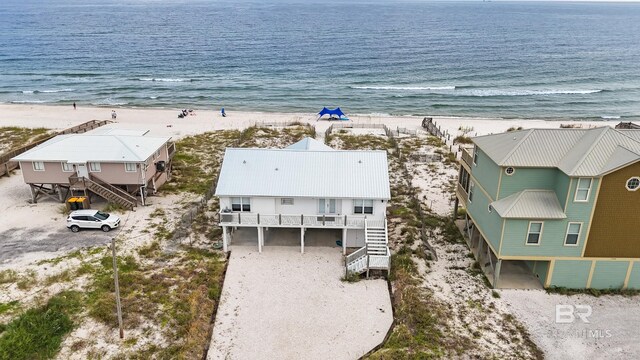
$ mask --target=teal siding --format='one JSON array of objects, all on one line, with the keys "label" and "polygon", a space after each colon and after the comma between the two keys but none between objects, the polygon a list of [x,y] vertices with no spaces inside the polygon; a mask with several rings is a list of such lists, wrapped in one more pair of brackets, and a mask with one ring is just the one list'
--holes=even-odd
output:
[{"label": "teal siding", "polygon": [[494,211],[490,212],[488,210],[489,200],[485,194],[476,186],[473,192],[473,201],[467,204],[467,212],[472,218],[477,227],[488,237],[487,242],[488,240],[497,252],[499,248],[500,239],[502,231],[502,220],[498,214]]},{"label": "teal siding", "polygon": [[550,262],[548,261],[533,261],[534,265],[532,268],[534,274],[536,274],[541,282],[544,283],[546,279]]},{"label": "teal siding", "polygon": [[628,283],[627,288],[632,289],[640,289],[640,261],[636,261],[633,266]]},{"label": "teal siding", "polygon": [[501,255],[506,256],[521,256],[580,257],[581,255],[587,228],[583,225],[579,240],[579,246],[564,246],[564,243],[568,221],[564,220],[544,220],[543,230],[540,245],[525,245],[529,223],[529,219],[507,219],[506,221],[501,250]]},{"label": "teal siding", "polygon": [[586,288],[588,278],[592,261],[572,260],[560,260],[555,262],[554,268],[550,284],[550,286],[571,288],[576,289]]},{"label": "teal siding", "polygon": [[596,289],[618,289],[623,287],[629,263],[624,261],[597,261],[594,270],[590,287]]},{"label": "teal siding", "polygon": [[[526,189],[538,189],[555,190],[558,170],[554,168],[515,168],[515,172],[509,176],[505,174],[503,169],[503,171],[499,195],[499,198],[503,198]],[[561,206],[565,206],[563,202]]]},{"label": "teal siding", "polygon": [[556,174],[555,189],[556,195],[562,208],[564,209],[571,181],[571,178],[569,177],[561,171],[558,170]]},{"label": "teal siding", "polygon": [[471,167],[471,173],[477,186],[480,185],[488,192],[492,199],[496,198],[501,168],[490,159],[485,153],[478,149],[478,155],[477,166],[472,164]]}]

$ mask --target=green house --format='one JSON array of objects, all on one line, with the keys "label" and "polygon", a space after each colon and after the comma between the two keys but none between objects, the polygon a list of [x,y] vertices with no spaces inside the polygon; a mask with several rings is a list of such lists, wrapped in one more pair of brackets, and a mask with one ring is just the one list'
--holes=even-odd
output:
[{"label": "green house", "polygon": [[473,138],[474,148],[463,149],[456,193],[457,197],[455,214],[459,203],[467,209],[463,227],[470,247],[491,283],[497,288],[519,288],[554,287],[607,289],[612,288],[640,288],[640,130],[617,130],[610,127],[589,129],[530,129]]}]

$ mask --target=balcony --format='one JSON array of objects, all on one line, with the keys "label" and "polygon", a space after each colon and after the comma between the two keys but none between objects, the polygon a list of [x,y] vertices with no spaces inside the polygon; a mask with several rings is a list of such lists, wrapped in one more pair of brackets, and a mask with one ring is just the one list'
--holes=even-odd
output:
[{"label": "balcony", "polygon": [[462,147],[461,148],[461,158],[463,163],[463,167],[466,163],[466,168],[469,170],[473,163],[473,148],[469,147],[468,148]]},{"label": "balcony", "polygon": [[464,187],[459,183],[458,182],[456,189],[456,194],[458,198],[464,206],[466,206],[468,199],[468,195],[467,191],[465,191]]},{"label": "balcony", "polygon": [[[236,212],[220,212],[219,223],[220,226],[247,226],[254,227],[258,226],[271,227],[297,227],[320,228],[340,228],[361,229],[365,229],[365,216],[353,215],[335,215],[319,214],[313,215],[273,214],[248,213]],[[379,220],[375,220],[367,218],[368,227],[384,227],[384,219]]]}]

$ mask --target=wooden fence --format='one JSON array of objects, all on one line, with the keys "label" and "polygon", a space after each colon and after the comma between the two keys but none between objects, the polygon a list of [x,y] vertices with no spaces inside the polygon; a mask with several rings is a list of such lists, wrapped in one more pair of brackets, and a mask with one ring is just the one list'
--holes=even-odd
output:
[{"label": "wooden fence", "polygon": [[47,137],[17,148],[11,149],[0,156],[0,176],[9,175],[11,171],[18,167],[18,163],[9,161],[14,157],[19,155],[45,142],[58,135],[72,134],[77,133],[82,133],[113,122],[109,120],[93,120],[77,125],[59,132]]}]

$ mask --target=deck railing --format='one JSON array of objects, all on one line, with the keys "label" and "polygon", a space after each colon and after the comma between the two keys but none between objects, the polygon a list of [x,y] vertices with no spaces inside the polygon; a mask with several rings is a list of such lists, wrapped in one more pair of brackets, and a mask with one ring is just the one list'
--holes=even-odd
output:
[{"label": "deck railing", "polygon": [[469,148],[461,147],[461,159],[470,167],[472,166],[473,162],[473,155],[472,157],[473,148]]},{"label": "deck railing", "polygon": [[[358,228],[365,228],[365,216],[355,215],[305,214],[296,215],[292,214],[268,214],[237,212],[220,212],[220,225],[245,226],[271,226],[296,227],[300,226],[311,227]],[[368,219],[368,225],[371,227],[384,227],[384,220],[376,220]]]}]

